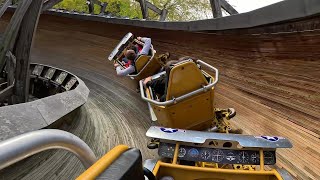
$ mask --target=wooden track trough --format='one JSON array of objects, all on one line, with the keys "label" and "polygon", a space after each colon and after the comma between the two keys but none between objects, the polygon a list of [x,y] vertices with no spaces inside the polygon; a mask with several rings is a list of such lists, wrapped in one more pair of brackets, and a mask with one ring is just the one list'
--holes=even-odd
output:
[{"label": "wooden track trough", "polygon": [[[172,59],[182,56],[193,56],[213,65],[219,69],[221,77],[217,87],[215,104],[219,107],[234,107],[237,111],[237,115],[232,124],[243,129],[245,134],[260,135],[274,135],[283,136],[291,140],[293,149],[278,150],[278,160],[277,165],[286,169],[297,179],[320,179],[320,79],[320,32],[317,28],[320,20],[320,15],[244,29],[195,33],[191,32],[145,28],[62,17],[48,14],[41,15],[34,46],[31,55],[33,62],[41,63],[56,66],[74,73],[84,81],[91,91],[88,101],[81,109],[73,123],[66,128],[86,141],[94,150],[99,157],[116,145],[122,143],[142,149],[144,159],[157,157],[156,152],[146,148],[147,139],[145,133],[150,124],[147,106],[135,91],[136,85],[128,78],[122,78],[116,77],[112,64],[106,60],[107,56],[112,50],[124,34],[130,31],[136,35],[152,37],[153,44],[159,52],[171,51]],[[50,178],[67,179],[74,178],[82,172],[80,163],[71,155],[59,151],[41,155],[32,158],[14,167],[3,170],[0,174],[0,178],[7,178],[46,179]],[[5,14],[0,20],[0,30],[4,29],[11,14]]]}]

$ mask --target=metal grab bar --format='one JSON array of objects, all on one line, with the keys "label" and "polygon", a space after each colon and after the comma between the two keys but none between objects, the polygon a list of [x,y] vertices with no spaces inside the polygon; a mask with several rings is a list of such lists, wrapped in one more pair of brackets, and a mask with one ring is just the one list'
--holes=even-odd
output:
[{"label": "metal grab bar", "polygon": [[191,92],[170,100],[163,102],[156,101],[152,99],[147,98],[144,93],[143,79],[139,81],[141,97],[143,100],[156,105],[160,106],[164,106],[174,104],[178,102],[188,98],[194,95],[198,94],[202,92],[205,92],[215,86],[218,81],[218,76],[219,72],[218,69],[200,60],[195,61],[199,64],[204,66],[215,72],[215,78],[214,82],[194,91]]},{"label": "metal grab bar", "polygon": [[27,133],[8,139],[4,141],[0,142],[0,170],[28,157],[37,153],[41,152],[45,150],[54,149],[64,149],[69,151],[76,155],[80,161],[81,161],[85,168],[89,168],[97,160],[95,155],[88,145],[78,137],[70,133],[60,130],[48,129],[40,130]]}]

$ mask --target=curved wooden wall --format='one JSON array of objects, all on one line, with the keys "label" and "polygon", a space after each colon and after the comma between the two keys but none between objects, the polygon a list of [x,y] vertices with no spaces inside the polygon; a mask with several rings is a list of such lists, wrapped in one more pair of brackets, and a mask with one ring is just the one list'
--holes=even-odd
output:
[{"label": "curved wooden wall", "polygon": [[[111,63],[106,60],[108,54],[118,42],[121,37],[129,31],[137,35],[151,37],[158,52],[170,51],[173,59],[182,56],[193,56],[203,60],[217,67],[220,71],[220,80],[216,93],[216,107],[235,107],[238,112],[233,124],[243,129],[245,133],[258,135],[263,134],[285,136],[293,142],[294,148],[278,151],[278,166],[285,168],[298,179],[319,179],[320,165],[320,131],[320,96],[319,92],[320,84],[320,55],[319,51],[320,31],[313,29],[306,31],[294,32],[297,28],[287,28],[291,22],[278,23],[270,26],[224,32],[196,33],[177,31],[150,29],[129,26],[108,24],[100,22],[85,21],[47,15],[41,15],[38,33],[32,57],[35,62],[47,63],[67,69],[76,74],[85,81],[94,94],[89,97],[89,103],[85,107],[83,111],[92,113],[81,113],[81,122],[87,120],[94,124],[85,130],[100,132],[107,131],[118,133],[120,140],[110,138],[92,138],[85,136],[86,141],[94,147],[95,151],[100,153],[120,142],[124,142],[142,149],[145,158],[155,157],[155,153],[145,149],[143,143],[145,139],[143,130],[149,126],[147,111],[139,99],[139,95],[132,93],[135,87],[129,79],[116,77]],[[290,29],[290,32],[263,33],[263,28],[272,29],[273,26],[283,30]],[[320,17],[313,17],[313,19],[299,20],[298,24],[307,21],[316,25]],[[72,177],[79,173],[61,165],[63,170]],[[121,114],[116,115],[111,111],[115,107]],[[95,145],[100,142],[108,146],[105,148]],[[109,119],[109,115],[120,121],[119,126],[116,121]],[[138,134],[140,138],[133,141],[129,137],[134,137]],[[143,128],[138,132],[134,130],[138,125]],[[134,104],[138,104],[141,111],[134,108]],[[130,107],[124,110],[119,110],[120,106]],[[122,100],[119,101],[108,95],[112,95]],[[43,164],[51,165],[52,161],[48,161]],[[82,136],[76,126],[77,135]],[[60,178],[65,177],[60,173]],[[127,99],[124,104],[123,99]]]}]

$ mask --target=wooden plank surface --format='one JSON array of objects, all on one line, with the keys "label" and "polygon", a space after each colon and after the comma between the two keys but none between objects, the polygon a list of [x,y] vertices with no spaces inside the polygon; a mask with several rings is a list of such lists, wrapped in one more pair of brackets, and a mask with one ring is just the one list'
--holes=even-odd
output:
[{"label": "wooden plank surface", "polygon": [[[245,134],[260,135],[264,134],[284,136],[291,140],[294,147],[290,149],[282,149],[278,151],[278,166],[285,168],[298,179],[319,179],[320,170],[319,109],[320,65],[319,60],[320,32],[315,30],[311,32],[255,35],[222,35],[165,31],[90,22],[43,15],[40,19],[39,29],[36,38],[35,46],[32,52],[32,61],[49,64],[71,71],[85,81],[91,91],[88,102],[80,111],[77,117],[69,127],[69,131],[84,139],[95,151],[100,156],[116,145],[122,143],[141,148],[144,159],[157,157],[156,151],[147,149],[145,145],[147,141],[145,134],[146,130],[151,124],[149,117],[147,104],[143,102],[135,91],[136,85],[127,78],[120,78],[116,76],[111,63],[105,59],[125,33],[130,31],[139,36],[150,36],[158,52],[170,51],[173,58],[185,55],[195,56],[217,67],[220,71],[221,78],[216,90],[216,107],[234,107],[237,111],[237,115],[232,123],[236,126],[242,128]],[[0,172],[0,178],[51,179],[72,179],[83,170],[78,160],[71,155],[60,151],[54,151],[34,157],[19,165]],[[6,25],[4,21],[0,22],[0,28]]]}]

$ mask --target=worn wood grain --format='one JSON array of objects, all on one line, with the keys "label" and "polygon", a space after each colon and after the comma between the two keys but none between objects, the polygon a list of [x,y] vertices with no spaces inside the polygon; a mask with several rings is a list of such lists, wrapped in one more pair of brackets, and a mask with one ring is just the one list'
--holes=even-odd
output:
[{"label": "worn wood grain", "polygon": [[12,2],[11,0],[1,0],[0,5],[0,17],[1,17]]},{"label": "worn wood grain", "polygon": [[[106,56],[115,46],[123,35],[130,31],[139,36],[150,36],[158,52],[170,51],[173,58],[186,55],[197,57],[217,67],[220,71],[220,81],[216,89],[215,103],[217,107],[234,107],[237,111],[237,115],[232,124],[243,129],[245,134],[260,135],[265,134],[283,136],[291,140],[294,147],[290,149],[279,149],[277,166],[285,168],[298,179],[319,179],[320,165],[320,158],[319,89],[320,66],[319,59],[320,34],[318,30],[304,32],[252,35],[225,35],[194,33],[171,31],[165,31],[83,21],[43,15],[40,20],[35,46],[32,53],[32,61],[53,65],[70,71],[82,78],[91,90],[88,103],[81,108],[77,117],[70,126],[70,131],[86,141],[95,151],[99,157],[117,144],[124,143],[141,149],[144,159],[157,157],[156,152],[145,148],[146,139],[145,133],[150,124],[147,106],[135,91],[136,86],[127,78],[120,78],[116,76],[111,63],[106,60]],[[36,156],[17,166],[0,173],[0,178],[35,179],[71,179],[75,177],[83,170],[78,160],[70,154],[59,151]],[[0,21],[0,29],[4,26],[5,22]]]},{"label": "worn wood grain", "polygon": [[6,55],[7,61],[6,59],[7,64],[6,68],[8,69],[6,70],[8,74],[7,75],[7,81],[9,85],[13,85],[15,80],[14,79],[15,72],[16,66],[16,58],[9,50]]},{"label": "worn wood grain", "polygon": [[4,101],[6,99],[12,95],[13,93],[13,85],[11,85],[9,86],[4,89],[0,91],[0,102]]},{"label": "worn wood grain", "polygon": [[30,4],[31,4],[32,0],[25,0],[23,1],[19,1],[16,11],[12,17],[10,22],[6,27],[5,32],[3,29],[2,32],[2,36],[0,44],[0,70],[2,70],[5,64],[5,54],[6,56],[7,51],[12,51],[12,49],[16,40],[18,32],[20,29],[20,25],[24,17],[24,16],[28,9]]}]

